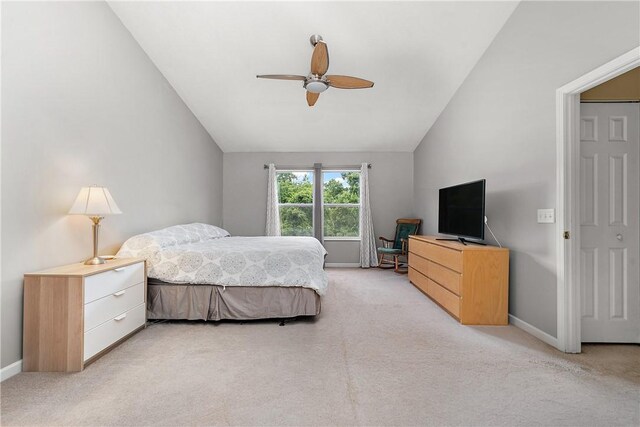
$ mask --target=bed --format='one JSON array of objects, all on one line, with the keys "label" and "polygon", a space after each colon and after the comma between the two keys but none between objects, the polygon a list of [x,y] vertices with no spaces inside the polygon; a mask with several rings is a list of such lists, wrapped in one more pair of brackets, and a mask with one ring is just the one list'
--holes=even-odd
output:
[{"label": "bed", "polygon": [[224,319],[245,320],[319,315],[321,309],[321,298],[326,292],[329,280],[323,268],[326,249],[313,237],[232,237],[224,229],[206,224],[195,223],[170,227],[132,237],[123,244],[116,257],[144,257],[147,261],[148,291],[148,319],[220,320]]}]

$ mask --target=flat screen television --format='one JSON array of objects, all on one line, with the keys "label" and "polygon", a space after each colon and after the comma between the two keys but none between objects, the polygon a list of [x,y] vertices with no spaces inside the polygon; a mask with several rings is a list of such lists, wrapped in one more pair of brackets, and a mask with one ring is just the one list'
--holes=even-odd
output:
[{"label": "flat screen television", "polygon": [[485,196],[486,179],[476,181],[439,189],[439,202],[438,233],[455,236],[464,243],[465,238],[484,240]]}]

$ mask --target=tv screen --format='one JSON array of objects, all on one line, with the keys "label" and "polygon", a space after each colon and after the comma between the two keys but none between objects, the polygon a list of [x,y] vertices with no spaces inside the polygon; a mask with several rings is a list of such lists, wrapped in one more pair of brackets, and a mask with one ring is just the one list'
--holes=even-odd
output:
[{"label": "tv screen", "polygon": [[439,205],[438,232],[443,234],[480,239],[484,239],[485,194],[486,179],[467,183],[445,188],[439,189]]}]

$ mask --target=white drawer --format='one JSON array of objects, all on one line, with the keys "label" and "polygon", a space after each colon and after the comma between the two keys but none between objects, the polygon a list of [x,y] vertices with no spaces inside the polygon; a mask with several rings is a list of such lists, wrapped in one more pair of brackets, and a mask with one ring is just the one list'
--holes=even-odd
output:
[{"label": "white drawer", "polygon": [[84,361],[90,358],[128,334],[134,330],[144,325],[145,321],[145,314],[146,308],[144,303],[126,312],[119,315],[84,334]]},{"label": "white drawer", "polygon": [[131,309],[144,302],[144,283],[140,283],[131,287],[127,288],[86,304],[84,308],[84,332],[88,331],[124,312]]},{"label": "white drawer", "polygon": [[84,302],[85,304],[103,297],[114,293],[144,281],[144,261],[138,263],[86,277],[84,291]]}]

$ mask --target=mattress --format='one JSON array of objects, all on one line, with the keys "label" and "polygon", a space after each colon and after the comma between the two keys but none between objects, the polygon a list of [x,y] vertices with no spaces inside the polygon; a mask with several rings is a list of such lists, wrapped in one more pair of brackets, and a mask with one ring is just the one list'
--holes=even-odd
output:
[{"label": "mattress", "polygon": [[271,286],[260,287],[205,285],[201,284],[175,284],[152,278],[148,278],[148,298],[147,309],[148,319],[199,320],[221,320],[225,319],[244,320],[275,318],[288,318],[300,316],[315,316],[321,312],[321,298],[315,290],[303,287],[293,287]]}]

